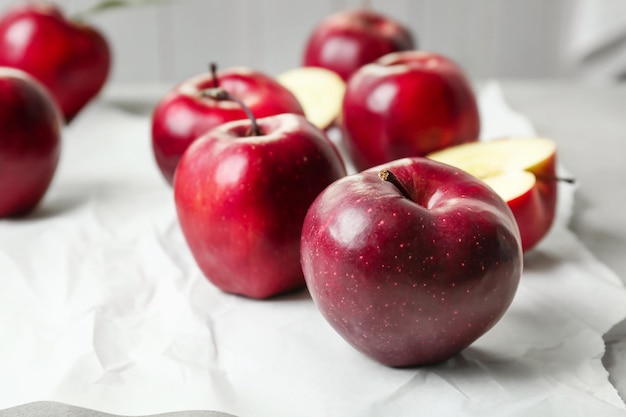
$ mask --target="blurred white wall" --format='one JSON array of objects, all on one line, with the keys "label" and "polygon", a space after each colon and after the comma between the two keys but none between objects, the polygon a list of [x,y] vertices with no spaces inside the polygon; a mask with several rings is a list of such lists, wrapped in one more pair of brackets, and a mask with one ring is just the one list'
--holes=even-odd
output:
[{"label": "blurred white wall", "polygon": [[[107,11],[90,19],[107,36],[113,49],[115,59],[111,83],[174,83],[206,70],[208,62],[215,61],[222,67],[246,65],[274,75],[299,65],[306,38],[316,23],[330,13],[362,4],[360,0],[164,0],[160,4]],[[581,39],[578,25],[603,26],[601,17],[596,23],[583,19],[589,11],[589,4],[626,3],[622,0],[372,0],[373,7],[402,21],[415,32],[421,49],[436,51],[454,58],[473,79],[510,78],[591,77],[578,67],[590,51],[583,51],[571,42]],[[56,0],[69,15],[94,5],[99,0]],[[617,26],[623,28],[626,14],[616,15]],[[18,0],[0,0],[0,8],[5,8]],[[600,78],[615,77],[615,71]]]}]

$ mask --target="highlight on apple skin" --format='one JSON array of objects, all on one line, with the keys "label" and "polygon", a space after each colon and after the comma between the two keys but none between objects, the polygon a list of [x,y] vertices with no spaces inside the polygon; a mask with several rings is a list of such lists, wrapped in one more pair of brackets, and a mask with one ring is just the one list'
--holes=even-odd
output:
[{"label": "highlight on apple skin", "polygon": [[334,181],[346,175],[345,166],[337,149],[324,133],[300,115],[282,114],[256,120],[260,131],[255,132],[250,120],[239,120],[220,125],[193,143],[184,154],[175,175],[174,194],[178,218],[185,238],[198,265],[208,280],[223,291],[257,299],[262,299],[303,288],[305,283],[300,262],[300,238],[305,214],[311,203],[324,188]]},{"label": "highlight on apple skin", "polygon": [[555,219],[558,194],[558,183],[561,179],[557,178],[556,165],[557,145],[552,139],[538,137],[509,137],[455,146],[430,154],[428,158],[449,164],[465,170],[488,184],[505,200],[511,209],[519,226],[523,249],[526,253],[541,242],[550,230]]},{"label": "highlight on apple skin", "polygon": [[342,107],[341,124],[345,145],[358,171],[400,158],[420,156],[454,145],[477,141],[480,131],[480,119],[476,99],[471,85],[458,65],[444,55],[423,51],[404,51],[386,55],[374,62],[360,68],[348,81]]},{"label": "highlight on apple skin", "polygon": [[25,214],[37,206],[49,188],[58,165],[61,149],[61,140],[62,116],[56,104],[42,85],[23,71],[11,68],[0,67],[0,218]]},{"label": "highlight on apple skin", "polygon": [[518,226],[507,204],[486,184],[462,170],[424,158],[417,157],[397,160],[338,180],[325,189],[313,203],[306,216],[302,232],[301,261],[307,285],[315,304],[332,327],[354,348],[377,361],[395,367],[426,365],[441,362],[460,352],[494,326],[505,313],[514,298],[521,275],[523,259]]}]

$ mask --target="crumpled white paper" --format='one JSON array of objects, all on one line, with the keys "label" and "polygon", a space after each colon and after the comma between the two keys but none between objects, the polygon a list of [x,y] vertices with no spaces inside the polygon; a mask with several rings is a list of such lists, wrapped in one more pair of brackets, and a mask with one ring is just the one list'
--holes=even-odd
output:
[{"label": "crumpled white paper", "polygon": [[[564,183],[561,187],[558,219],[548,238],[526,257],[524,276],[514,303],[501,321],[489,332],[457,357],[437,366],[412,369],[393,369],[377,364],[354,350],[330,328],[316,309],[306,291],[268,301],[255,301],[222,293],[205,280],[193,261],[177,224],[171,188],[161,179],[150,149],[149,116],[133,115],[103,103],[95,103],[66,129],[60,168],[50,191],[38,209],[23,220],[0,220],[0,409],[38,400],[58,401],[117,414],[136,415],[195,409],[224,411],[242,417],[352,416],[357,417],[420,415],[453,416],[625,416],[626,410],[600,361],[604,351],[603,334],[626,316],[626,292],[620,280],[583,247],[566,226],[572,208],[574,188]],[[485,137],[533,134],[530,123],[506,107],[497,84],[489,84],[481,90],[480,103]]]}]

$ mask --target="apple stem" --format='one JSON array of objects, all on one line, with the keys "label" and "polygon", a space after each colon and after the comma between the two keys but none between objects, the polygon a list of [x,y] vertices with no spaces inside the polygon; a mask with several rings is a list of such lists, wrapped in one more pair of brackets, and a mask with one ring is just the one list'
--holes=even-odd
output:
[{"label": "apple stem", "polygon": [[217,75],[217,65],[214,63],[210,63],[210,70],[212,77],[213,87],[205,89],[201,91],[202,96],[211,98],[218,101],[225,100],[234,101],[242,108],[251,123],[251,128],[247,135],[248,136],[260,136],[263,134],[257,122],[256,118],[248,106],[238,97],[231,94],[222,88],[220,87]]},{"label": "apple stem", "polygon": [[378,174],[379,178],[384,181],[389,182],[395,186],[401,193],[407,199],[411,200],[411,197],[404,185],[400,181],[391,171],[387,169],[382,169]]},{"label": "apple stem", "polygon": [[210,62],[210,71],[212,75],[213,85],[214,88],[219,88],[219,81],[217,75],[217,67],[216,63],[212,62],[211,64]]},{"label": "apple stem", "polygon": [[219,80],[217,74],[217,64],[212,62],[209,66],[209,69],[212,76],[213,87],[202,90],[201,94],[206,97],[209,97],[216,100],[230,100],[229,94],[225,90],[220,87]]},{"label": "apple stem", "polygon": [[365,9],[371,9],[372,7],[372,1],[370,0],[362,0],[362,7]]},{"label": "apple stem", "polygon": [[572,184],[576,183],[576,180],[573,178],[566,178],[554,176],[544,175],[539,175],[535,174],[535,176],[539,181],[550,182],[563,182],[567,183]]},{"label": "apple stem", "polygon": [[229,93],[224,91],[226,95],[228,100],[234,101],[240,105],[242,109],[246,114],[251,123],[251,127],[246,136],[260,136],[263,134],[257,122],[256,118],[250,109],[240,98],[233,95]]}]

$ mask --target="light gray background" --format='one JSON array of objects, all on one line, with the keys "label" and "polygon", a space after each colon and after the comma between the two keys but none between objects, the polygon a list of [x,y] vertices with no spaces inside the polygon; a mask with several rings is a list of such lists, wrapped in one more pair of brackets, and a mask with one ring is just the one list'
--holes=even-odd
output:
[{"label": "light gray background", "polygon": [[[371,0],[374,8],[401,21],[411,28],[419,39],[420,48],[445,54],[456,60],[473,79],[500,78],[526,78],[579,77],[600,79],[613,77],[626,67],[626,55],[606,65],[606,54],[611,55],[615,46],[624,47],[626,22],[626,0]],[[361,5],[363,0],[162,0],[159,4],[107,11],[88,20],[106,34],[111,44],[115,58],[111,83],[174,83],[206,70],[208,62],[217,61],[223,67],[238,65],[250,66],[274,75],[299,65],[306,38],[316,23],[332,12]],[[99,0],[55,0],[71,16],[95,4]],[[589,55],[603,64],[589,69]],[[19,0],[0,0],[1,10]]]}]

